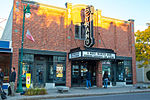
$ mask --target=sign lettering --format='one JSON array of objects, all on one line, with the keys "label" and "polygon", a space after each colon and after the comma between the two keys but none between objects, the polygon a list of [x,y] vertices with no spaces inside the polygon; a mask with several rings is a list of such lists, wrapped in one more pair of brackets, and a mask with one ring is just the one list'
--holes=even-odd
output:
[{"label": "sign lettering", "polygon": [[86,26],[85,30],[86,28],[85,35],[85,39],[84,43],[85,47],[92,47],[95,43],[94,44],[93,30],[93,11],[91,10],[95,9],[91,6],[88,6],[85,10],[85,21],[86,25],[85,28]]},{"label": "sign lettering", "polygon": [[69,59],[80,58],[92,58],[105,59],[115,59],[116,58],[116,54],[114,53],[105,53],[90,51],[81,51],[79,52],[70,53],[69,55]]},{"label": "sign lettering", "polygon": [[82,53],[82,57],[90,57],[95,58],[108,59],[115,59],[115,54],[113,53],[107,53],[93,52],[87,51],[83,51]]}]

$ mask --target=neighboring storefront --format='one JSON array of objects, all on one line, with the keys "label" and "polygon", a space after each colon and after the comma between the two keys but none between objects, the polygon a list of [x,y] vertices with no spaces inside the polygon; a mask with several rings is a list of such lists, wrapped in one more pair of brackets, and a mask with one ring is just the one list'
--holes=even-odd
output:
[{"label": "neighboring storefront", "polygon": [[23,61],[23,84],[25,87],[25,75],[27,72],[31,73],[31,79],[33,86],[38,87],[50,87],[50,84],[59,85],[65,85],[69,87],[76,86],[85,86],[86,75],[86,71],[89,70],[92,75],[92,86],[102,87],[103,83],[102,77],[105,71],[109,71],[108,72],[110,79],[109,85],[111,86],[132,84],[136,84],[136,74],[135,57],[134,34],[134,20],[130,20],[126,21],[107,17],[101,16],[101,10],[95,10],[93,6],[83,5],[79,4],[73,5],[70,3],[66,3],[66,8],[62,8],[44,4],[41,4],[37,2],[25,0],[14,0],[13,12],[12,31],[12,46],[13,50],[12,61],[12,66],[16,66],[17,75],[18,77],[19,70],[19,66],[22,31],[23,6],[29,3],[31,8],[31,17],[25,20],[25,35],[27,30],[29,30],[33,37],[35,42],[28,40],[25,36],[24,40]]},{"label": "neighboring storefront", "polygon": [[64,52],[51,51],[37,50],[24,49],[23,64],[23,84],[25,87],[25,77],[26,73],[31,73],[31,77],[32,81],[34,87],[38,87],[45,86],[45,83],[55,83],[55,85],[65,85],[66,79],[65,77],[66,73],[66,53]]},{"label": "neighboring storefront", "polygon": [[108,73],[110,80],[109,85],[111,86],[122,85],[126,85],[133,84],[132,73],[132,58],[130,57],[121,57],[117,56],[115,62],[112,62],[107,60],[102,62],[102,72],[103,70],[102,74],[104,74],[105,71],[108,71]]},{"label": "neighboring storefront", "polygon": [[12,60],[11,56],[12,58],[12,53],[11,42],[9,41],[4,41],[0,40],[0,68],[2,68],[2,72],[4,73],[4,86],[8,84],[6,83],[9,83],[9,77],[10,73],[11,69],[10,71],[11,67]]},{"label": "neighboring storefront", "polygon": [[150,74],[150,65],[147,67],[139,67],[139,65],[143,63],[143,61],[139,62],[137,60],[136,65],[136,71],[137,75],[136,73],[137,77],[137,82],[140,83],[150,83],[149,72]]}]

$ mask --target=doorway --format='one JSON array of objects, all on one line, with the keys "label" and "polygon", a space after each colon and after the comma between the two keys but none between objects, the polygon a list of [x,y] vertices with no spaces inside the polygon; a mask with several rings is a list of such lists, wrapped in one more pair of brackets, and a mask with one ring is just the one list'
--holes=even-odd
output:
[{"label": "doorway", "polygon": [[118,61],[118,63],[116,69],[116,73],[117,77],[116,78],[117,82],[125,82],[125,75],[124,62],[122,61]]},{"label": "doorway", "polygon": [[9,77],[11,70],[10,71],[11,67],[11,62],[12,58],[11,60],[11,54],[9,53],[0,53],[0,69],[1,67],[3,74],[4,72],[4,77],[3,82],[5,83],[9,83]]},{"label": "doorway", "polygon": [[118,60],[114,62],[113,61],[111,67],[112,65],[112,71],[111,69],[112,73],[111,76],[112,74],[111,78],[112,84],[114,86],[121,85],[125,85],[125,75],[124,62],[123,60]]},{"label": "doorway", "polygon": [[35,58],[35,62],[33,72],[33,83],[34,87],[44,87],[45,85],[46,79],[45,75],[46,77],[46,58],[44,57],[38,56],[36,57]]},{"label": "doorway", "polygon": [[87,60],[89,61],[73,61],[72,64],[72,86],[77,87],[85,87],[86,85],[86,73],[88,69],[91,74],[91,82],[92,86],[95,85],[96,85],[96,62],[94,61]]}]

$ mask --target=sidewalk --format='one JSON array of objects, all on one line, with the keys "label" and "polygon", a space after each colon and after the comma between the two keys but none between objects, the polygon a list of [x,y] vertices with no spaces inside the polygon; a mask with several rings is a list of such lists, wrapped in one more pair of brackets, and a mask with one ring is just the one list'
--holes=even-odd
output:
[{"label": "sidewalk", "polygon": [[62,93],[58,93],[57,90],[58,89],[53,89],[47,90],[48,94],[47,95],[43,95],[29,96],[23,96],[19,94],[15,94],[17,95],[13,97],[9,96],[7,96],[7,100],[38,100],[42,99],[55,98],[72,97],[88,96],[106,95],[113,94],[131,93],[146,92],[150,92],[150,89],[136,89],[135,87],[129,86],[127,87],[110,87],[106,89],[102,88],[97,88],[95,87],[90,89],[80,88],[70,88],[69,92]]}]

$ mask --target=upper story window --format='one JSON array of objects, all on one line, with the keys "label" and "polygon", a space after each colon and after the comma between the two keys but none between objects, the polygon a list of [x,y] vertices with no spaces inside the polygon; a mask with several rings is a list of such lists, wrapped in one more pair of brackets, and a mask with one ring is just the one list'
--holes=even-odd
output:
[{"label": "upper story window", "polygon": [[78,39],[79,39],[80,35],[79,37],[80,31],[80,26],[79,25],[75,25],[75,38]]},{"label": "upper story window", "polygon": [[75,25],[75,39],[80,39],[84,40],[85,38],[85,27],[84,23],[80,23],[80,24]]},{"label": "upper story window", "polygon": [[85,27],[84,23],[81,23],[81,39],[85,39]]}]

